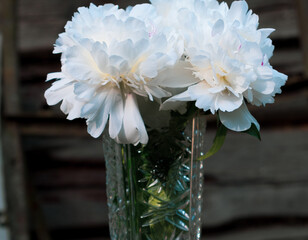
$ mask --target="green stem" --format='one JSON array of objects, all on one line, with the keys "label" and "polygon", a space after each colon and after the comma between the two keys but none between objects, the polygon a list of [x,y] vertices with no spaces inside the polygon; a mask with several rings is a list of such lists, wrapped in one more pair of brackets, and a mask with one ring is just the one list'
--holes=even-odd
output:
[{"label": "green stem", "polygon": [[137,203],[136,199],[137,189],[136,175],[137,173],[136,164],[134,160],[131,155],[131,146],[129,145],[125,145],[127,155],[126,158],[128,178],[128,187],[127,185],[128,191],[128,196],[127,202],[128,206],[127,206],[130,225],[129,227],[130,231],[130,239],[134,239],[138,240],[141,239],[139,233],[138,229],[139,227],[139,217],[137,211]]}]

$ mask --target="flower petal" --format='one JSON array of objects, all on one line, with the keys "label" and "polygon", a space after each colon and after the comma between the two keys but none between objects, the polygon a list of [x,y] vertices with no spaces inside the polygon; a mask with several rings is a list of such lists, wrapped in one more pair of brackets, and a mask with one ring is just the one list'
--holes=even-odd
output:
[{"label": "flower petal", "polygon": [[224,21],[222,19],[218,19],[220,20],[217,20],[213,27],[212,32],[212,37],[217,36],[215,35],[221,34],[224,30]]},{"label": "flower petal", "polygon": [[[96,102],[92,102],[92,108],[86,109],[81,109],[84,111],[88,110],[88,113],[94,112],[85,118],[87,118],[88,131],[91,136],[96,138],[99,137],[105,128],[110,113],[115,104],[114,93],[117,89],[109,89],[109,91],[102,92],[95,100],[97,101],[97,104],[94,103]],[[85,112],[82,113],[85,114]]]},{"label": "flower petal", "polygon": [[236,20],[240,21],[238,22],[243,22],[246,16],[248,9],[248,3],[247,5],[246,1],[235,1],[233,2],[232,2],[228,16],[232,22]]},{"label": "flower petal", "polygon": [[113,106],[110,110],[109,127],[109,131],[110,137],[114,139],[119,134],[123,120],[124,110],[124,106],[123,101],[120,90],[116,89],[111,94],[113,98]]},{"label": "flower petal", "polygon": [[64,60],[63,67],[62,65],[63,70],[69,73],[72,77],[73,78],[77,80],[84,81],[89,79],[97,81],[101,81],[101,76],[100,72],[96,63],[89,52],[85,49],[81,47],[77,46],[75,46],[68,49],[63,53],[62,57]]},{"label": "flower petal", "polygon": [[186,91],[184,92],[179,94],[172,97],[167,100],[160,106],[160,110],[172,110],[180,112],[181,114],[185,113],[186,109],[186,102],[188,101],[192,101],[191,97],[188,91]]},{"label": "flower petal", "polygon": [[96,88],[87,84],[82,82],[77,82],[79,83],[74,84],[74,92],[79,100],[86,101],[90,101],[92,99],[95,94]]},{"label": "flower petal", "polygon": [[115,140],[120,143],[125,144],[132,144],[136,145],[139,143],[146,144],[148,141],[148,136],[141,116],[139,111],[135,95],[131,94],[127,94],[124,110],[124,113],[123,122],[121,130],[119,134]]},{"label": "flower petal", "polygon": [[169,92],[157,86],[153,86],[149,85],[147,86],[145,86],[145,90],[148,92],[149,96],[153,96],[159,99],[166,97],[170,97],[172,95]]},{"label": "flower petal", "polygon": [[84,104],[84,102],[76,101],[74,101],[74,102],[69,110],[69,112],[67,118],[69,120],[74,120],[72,119],[80,118],[81,112],[81,110]]},{"label": "flower petal", "polygon": [[259,80],[261,81],[256,81],[251,84],[253,89],[258,92],[264,94],[272,94],[274,92],[275,86],[275,82],[271,81],[265,81]]},{"label": "flower petal", "polygon": [[218,109],[225,112],[231,112],[237,109],[242,105],[243,101],[243,97],[244,96],[240,95],[238,97],[230,93],[221,93],[216,96],[216,104],[215,104],[217,111]]},{"label": "flower petal", "polygon": [[54,79],[60,79],[64,77],[64,74],[61,72],[55,72],[53,73],[49,73],[47,76],[46,82]]},{"label": "flower petal", "polygon": [[260,127],[257,121],[250,113],[245,103],[243,103],[241,107],[232,112],[225,112],[219,111],[219,116],[222,123],[226,127],[231,130],[240,132],[241,131],[245,131],[249,129],[250,129],[252,123],[256,125],[257,129],[260,130]]},{"label": "flower petal", "polygon": [[190,63],[184,61],[180,61],[172,68],[168,68],[160,73],[159,74],[152,82],[163,87],[176,88],[182,88],[187,87],[201,81],[193,76]]},{"label": "flower petal", "polygon": [[46,90],[44,96],[46,100],[48,105],[52,106],[57,104],[67,96],[73,92],[73,85],[70,85],[66,87],[57,90],[53,90],[53,87],[57,85],[55,85]]}]

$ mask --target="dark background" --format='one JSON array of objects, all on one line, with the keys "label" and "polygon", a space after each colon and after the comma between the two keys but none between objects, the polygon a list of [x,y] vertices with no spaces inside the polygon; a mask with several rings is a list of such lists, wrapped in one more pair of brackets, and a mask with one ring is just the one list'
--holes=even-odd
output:
[{"label": "dark background", "polygon": [[[53,44],[66,23],[79,6],[89,6],[89,0],[0,0],[0,28],[4,37],[2,63],[2,120],[2,133],[6,190],[8,210],[4,222],[9,229],[14,240],[108,240],[108,220],[105,187],[105,170],[101,139],[93,139],[87,134],[85,122],[81,120],[67,121],[58,106],[48,107],[42,94],[51,84],[45,82],[47,73],[60,71],[60,56],[52,54]],[[261,124],[262,143],[246,135],[232,133],[228,135],[224,146],[219,153],[205,163],[204,219],[203,230],[204,240],[308,240],[308,78],[308,28],[308,5],[306,0],[251,0],[247,3],[260,17],[260,27],[269,27],[277,29],[271,36],[276,47],[275,54],[271,61],[274,68],[288,75],[289,79],[281,95],[276,97],[276,103],[265,108],[251,108],[252,113]],[[214,120],[210,117],[208,126],[209,146],[214,133]],[[113,1],[123,7],[138,1]],[[104,4],[104,1],[91,1],[96,4]]]}]

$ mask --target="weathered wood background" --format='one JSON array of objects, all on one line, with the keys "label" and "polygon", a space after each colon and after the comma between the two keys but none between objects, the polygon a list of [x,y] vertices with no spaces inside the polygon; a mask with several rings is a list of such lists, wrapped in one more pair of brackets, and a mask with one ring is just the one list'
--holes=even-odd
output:
[{"label": "weathered wood background", "polygon": [[[222,150],[214,157],[206,162],[206,170],[204,200],[204,238],[210,240],[308,240],[308,85],[303,50],[308,43],[300,39],[305,39],[305,32],[300,30],[300,22],[305,27],[308,23],[298,17],[308,15],[303,6],[299,8],[297,3],[307,1],[275,0],[249,0],[249,5],[260,17],[260,27],[272,27],[278,29],[271,35],[277,50],[271,62],[276,69],[291,76],[281,96],[277,96],[275,105],[251,110],[262,126],[262,142],[241,134],[230,134]],[[88,136],[84,122],[80,120],[69,122],[59,110],[59,106],[47,107],[43,95],[50,83],[44,82],[47,73],[59,71],[60,67],[59,55],[52,55],[52,46],[57,37],[78,6],[88,6],[90,1],[86,0],[19,0],[16,5],[19,67],[18,96],[20,100],[19,111],[8,111],[7,121],[17,124],[21,139],[21,147],[26,168],[26,173],[31,239],[78,240],[108,240],[107,212],[105,186],[105,168],[103,159],[101,141]],[[137,1],[123,1],[114,1],[123,7]],[[209,145],[214,132],[210,123],[209,132]],[[97,5],[105,2],[94,0]]]}]

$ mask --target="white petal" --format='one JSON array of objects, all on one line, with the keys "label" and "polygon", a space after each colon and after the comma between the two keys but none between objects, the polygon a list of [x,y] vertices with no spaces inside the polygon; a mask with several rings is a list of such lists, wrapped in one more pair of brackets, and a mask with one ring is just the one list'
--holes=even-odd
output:
[{"label": "white petal", "polygon": [[144,21],[144,20],[149,19],[155,19],[157,17],[156,14],[155,8],[150,4],[146,4],[146,3],[144,4],[139,4],[133,7],[130,12],[130,16],[137,18]]},{"label": "white petal", "polygon": [[217,111],[218,109],[225,112],[231,112],[237,109],[242,105],[243,101],[243,96],[241,95],[238,97],[234,95],[229,93],[230,94],[218,94],[216,100],[216,107]]},{"label": "white petal", "polygon": [[252,89],[248,89],[243,93],[244,97],[248,100],[247,101],[251,103],[253,101],[253,97],[254,98]]},{"label": "white petal", "polygon": [[[134,53],[133,52],[132,57],[137,58],[135,57],[139,58],[144,56],[142,55],[147,51],[148,47],[149,49],[150,43],[148,39],[141,38],[143,39],[138,40],[140,41],[135,42],[133,47]],[[132,58],[131,58],[132,60],[134,59]]]},{"label": "white petal", "polygon": [[114,67],[120,72],[121,69],[124,64],[126,63],[127,66],[126,60],[125,62],[125,58],[124,60],[123,57],[115,55],[113,55],[109,57],[109,64]]},{"label": "white petal", "polygon": [[157,70],[157,63],[155,58],[148,58],[139,65],[139,70],[141,75],[147,77],[152,78],[156,77],[158,73]]},{"label": "white petal", "polygon": [[[144,21],[139,20],[136,18],[131,17],[127,18],[127,19],[125,23],[127,28],[135,31],[139,29],[145,30],[146,29]],[[147,34],[146,30],[145,33]]]},{"label": "white petal", "polygon": [[186,8],[183,8],[178,11],[178,19],[177,19],[179,23],[183,25],[184,28],[191,30],[195,30],[198,26],[198,22],[197,17],[193,12]]},{"label": "white petal", "polygon": [[64,77],[64,74],[61,72],[56,72],[54,73],[49,73],[47,76],[46,82],[47,81],[49,81],[53,79],[60,79]]},{"label": "white petal", "polygon": [[[195,55],[197,56],[192,56],[190,61],[192,64],[197,66],[201,68],[211,67],[211,64],[210,57],[206,55]],[[206,54],[205,52],[204,54]]]},{"label": "white petal", "polygon": [[231,5],[229,13],[230,20],[233,22],[235,20],[239,20],[237,21],[243,22],[244,19],[247,13],[248,9],[248,3],[247,5],[246,1],[234,1]]},{"label": "white petal", "polygon": [[271,28],[265,28],[257,30],[261,32],[261,41],[264,41],[269,35],[275,31],[275,29]]},{"label": "white petal", "polygon": [[256,126],[260,131],[260,127],[257,121],[250,113],[245,103],[243,103],[241,107],[232,112],[225,112],[219,111],[219,116],[222,123],[224,125],[229,129],[235,131],[245,131],[249,129],[250,129],[252,123],[256,125]]},{"label": "white petal", "polygon": [[[155,54],[156,60],[155,60],[157,64],[157,69],[158,71],[162,71],[162,70],[167,68],[168,67],[173,67],[178,59],[178,55],[175,50],[171,49],[173,50],[168,50],[168,52],[163,52],[157,53]],[[163,50],[161,51],[165,51],[167,50]]]},{"label": "white petal", "polygon": [[75,45],[77,43],[66,33],[61,33],[63,34],[59,34],[59,38],[56,40],[55,47],[53,52],[54,54],[61,53],[67,49],[67,48]]},{"label": "white petal", "polygon": [[113,98],[114,96],[113,102],[113,106],[110,110],[109,127],[109,131],[110,137],[114,139],[119,133],[120,132],[123,119],[124,111],[124,106],[123,101],[120,90],[117,90],[117,89],[113,91]]},{"label": "white petal", "polygon": [[224,30],[224,21],[222,19],[218,19],[220,20],[217,20],[213,27],[212,32],[212,37],[217,36],[215,35],[221,34]]},{"label": "white petal", "polygon": [[69,100],[65,99],[63,99],[63,100],[60,107],[61,111],[65,114],[69,114],[70,110],[72,109],[73,105]]},{"label": "white petal", "polygon": [[[136,56],[136,52],[135,47],[131,39],[127,39],[127,40],[121,42],[114,46],[110,46],[111,49],[110,50],[113,55],[116,55],[121,56],[126,59],[129,60],[134,59]],[[147,41],[143,39],[139,41],[142,41],[143,43],[147,42]],[[137,46],[137,43],[136,44]]]},{"label": "white petal", "polygon": [[192,74],[192,70],[189,69],[191,66],[188,62],[180,61],[172,68],[168,68],[165,70],[159,73],[158,75],[152,82],[157,84],[158,85],[163,87],[176,88],[182,88],[187,87],[196,83],[200,81],[199,79],[195,78]]},{"label": "white petal", "polygon": [[259,45],[255,43],[251,42],[246,42],[242,44],[242,48],[240,50],[243,61],[247,64],[253,65],[256,66],[261,65],[262,61],[264,56],[261,50]]},{"label": "white petal", "polygon": [[265,94],[272,94],[274,92],[275,86],[275,82],[271,81],[266,81],[258,80],[260,81],[256,81],[251,84],[252,89],[260,93]]},{"label": "white petal", "polygon": [[[102,93],[100,94],[100,98],[97,99],[98,110],[97,111],[95,105],[93,107],[92,111],[96,110],[88,119],[87,121],[88,127],[88,131],[91,136],[96,138],[100,136],[104,129],[108,120],[108,118],[112,108],[114,107],[114,89],[110,89],[106,95],[106,93]],[[103,101],[101,100],[104,99]]]},{"label": "white petal", "polygon": [[126,98],[125,106],[124,109],[124,113],[123,124],[120,132],[118,136],[115,140],[120,143],[125,144],[132,144],[136,145],[139,143],[146,144],[148,141],[148,136],[145,128],[144,123],[140,114],[137,103],[136,98],[133,94],[128,94]]},{"label": "white petal", "polygon": [[205,111],[212,109],[212,112],[214,112],[215,108],[214,110],[215,98],[216,94],[213,94],[208,91],[208,87],[206,83],[203,81],[195,85],[189,87],[187,91],[191,99],[196,101],[195,105],[199,108],[204,110]]},{"label": "white petal", "polygon": [[[108,72],[107,67],[109,66],[109,62],[108,55],[103,48],[103,45],[99,43],[95,43],[93,46],[93,49],[91,49],[91,54],[97,66],[102,72],[106,73]],[[90,61],[89,59],[89,65],[90,63],[91,59]]]},{"label": "white petal", "polygon": [[99,81],[101,80],[101,74],[94,60],[89,52],[83,48],[81,47],[72,47],[70,48],[64,52],[62,56],[65,60],[63,64],[63,70],[68,72],[72,77],[73,78],[77,80],[84,81],[89,79]]},{"label": "white petal", "polygon": [[92,137],[97,138],[101,135],[104,130],[105,127],[108,119],[108,114],[106,114],[105,110],[104,112],[105,108],[101,108],[96,115],[96,118],[91,121],[87,121],[88,128],[88,132]]},{"label": "white petal", "polygon": [[68,120],[74,120],[72,119],[80,118],[81,112],[81,110],[84,104],[84,102],[74,101],[74,102],[70,110],[69,109],[69,113],[67,117]]},{"label": "white petal", "polygon": [[267,60],[271,58],[273,54],[274,48],[274,46],[272,44],[272,40],[270,39],[265,39],[261,46],[262,51],[265,56],[267,59]]},{"label": "white petal", "polygon": [[[216,94],[221,92],[226,89],[226,86],[222,85],[217,85],[219,86],[209,88],[208,91],[209,93]],[[232,90],[232,88],[229,89]]]},{"label": "white petal", "polygon": [[93,98],[95,94],[96,88],[92,86],[82,82],[79,82],[74,84],[74,92],[79,100],[88,101],[89,101]]},{"label": "white petal", "polygon": [[108,96],[108,92],[106,91],[102,91],[102,92],[93,97],[89,102],[85,103],[82,109],[81,113],[81,117],[84,118],[91,120],[94,118],[101,107],[101,105],[103,105],[105,101]]},{"label": "white petal", "polygon": [[273,79],[276,85],[275,88],[275,92],[280,94],[281,90],[280,88],[285,85],[286,82],[288,78],[288,76],[275,70],[274,69],[273,74],[274,78]]},{"label": "white petal", "polygon": [[203,96],[206,93],[208,93],[208,89],[209,87],[206,83],[205,81],[202,81],[197,84],[190,86],[188,89],[189,94],[193,100],[197,100],[198,98]]},{"label": "white petal", "polygon": [[259,76],[260,77],[263,79],[272,79],[273,77],[273,71],[271,67],[263,66],[256,68],[257,72],[257,73]]},{"label": "white petal", "polygon": [[54,91],[53,91],[52,87],[46,90],[44,96],[46,100],[48,105],[53,106],[51,105],[55,105],[65,98],[68,95],[72,93],[73,89],[73,87],[71,86],[67,86],[69,87],[62,88],[58,90]]},{"label": "white petal", "polygon": [[215,95],[207,93],[197,99],[195,104],[199,109],[203,109],[205,112],[209,110],[211,110],[212,114],[214,114],[217,109],[214,104],[215,102]]},{"label": "white petal", "polygon": [[171,110],[178,111],[183,114],[186,110],[185,106],[187,101],[192,101],[190,94],[189,95],[188,91],[186,91],[182,93],[174,96],[165,101],[162,105],[161,104],[160,110]]},{"label": "white petal", "polygon": [[268,95],[262,94],[258,92],[254,92],[253,95],[254,95],[253,97],[253,101],[250,103],[256,106],[263,106],[261,105],[265,106],[266,104],[270,104],[274,103],[275,100],[274,99],[272,95]]},{"label": "white petal", "polygon": [[144,86],[146,91],[151,95],[159,99],[166,97],[170,97],[172,95],[167,91],[166,91],[163,89],[157,86],[146,85]]},{"label": "white petal", "polygon": [[74,84],[74,81],[70,80],[72,79],[65,78],[61,78],[63,79],[54,82],[50,88],[51,91],[55,91],[55,92],[61,89],[66,88],[71,85]]}]

